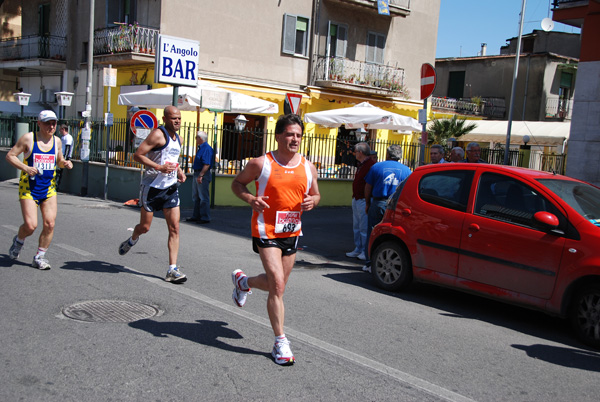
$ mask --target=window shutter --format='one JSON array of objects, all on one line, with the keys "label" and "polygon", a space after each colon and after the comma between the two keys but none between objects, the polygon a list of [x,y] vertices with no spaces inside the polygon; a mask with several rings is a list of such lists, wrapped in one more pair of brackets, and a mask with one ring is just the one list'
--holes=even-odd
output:
[{"label": "window shutter", "polygon": [[366,62],[374,63],[375,61],[375,47],[376,39],[374,34],[372,33],[368,33],[367,43],[366,54]]},{"label": "window shutter", "polygon": [[385,36],[381,35],[377,35],[377,42],[376,53],[375,62],[381,64],[385,63],[384,62],[384,58],[385,40]]},{"label": "window shutter", "polygon": [[296,28],[297,20],[296,16],[292,15],[284,14],[283,42],[282,47],[282,52],[286,54],[294,54],[295,52]]},{"label": "window shutter", "polygon": [[346,54],[347,38],[347,26],[342,25],[338,25],[337,28],[337,41],[336,52],[335,56],[345,58]]}]

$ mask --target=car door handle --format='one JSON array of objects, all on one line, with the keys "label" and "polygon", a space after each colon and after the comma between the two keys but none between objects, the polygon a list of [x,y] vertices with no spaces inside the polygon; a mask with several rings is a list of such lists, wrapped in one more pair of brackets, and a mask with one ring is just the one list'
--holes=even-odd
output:
[{"label": "car door handle", "polygon": [[473,232],[477,232],[481,229],[480,228],[478,224],[475,224],[473,223],[469,225],[469,230]]},{"label": "car door handle", "polygon": [[411,214],[411,210],[409,209],[403,209],[402,211],[401,209],[401,214],[406,217],[410,216]]}]

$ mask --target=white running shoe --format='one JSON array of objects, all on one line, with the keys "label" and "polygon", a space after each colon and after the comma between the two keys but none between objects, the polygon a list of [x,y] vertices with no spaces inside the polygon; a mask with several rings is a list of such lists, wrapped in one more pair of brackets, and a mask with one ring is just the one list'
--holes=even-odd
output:
[{"label": "white running shoe", "polygon": [[364,252],[362,252],[357,256],[357,260],[358,259],[362,261],[366,261],[366,257]]},{"label": "white running shoe", "polygon": [[12,259],[18,259],[22,247],[24,243],[19,242],[17,239],[17,234],[13,239],[13,243],[10,248],[9,251],[9,257]]},{"label": "white running shoe", "polygon": [[187,279],[186,275],[180,272],[178,268],[174,268],[176,269],[169,270],[165,278],[165,281],[177,284],[185,282]]},{"label": "white running shoe", "polygon": [[361,251],[357,249],[354,250],[350,252],[347,252],[346,255],[347,257],[354,258],[358,257],[361,253]]},{"label": "white running shoe", "polygon": [[291,365],[295,363],[295,360],[292,352],[290,348],[290,342],[287,338],[283,340],[275,342],[272,352],[272,356],[274,357],[276,363],[280,365]]},{"label": "white running shoe", "polygon": [[238,269],[232,272],[232,279],[234,286],[232,297],[233,300],[238,307],[243,307],[246,302],[247,296],[252,293],[250,288],[246,289],[242,289],[240,283],[243,278],[247,277],[242,270]]},{"label": "white running shoe", "polygon": [[51,267],[48,260],[44,258],[41,258],[36,255],[33,260],[32,265],[35,268],[37,268],[41,270],[49,270]]},{"label": "white running shoe", "polygon": [[371,266],[369,265],[365,265],[362,267],[362,271],[366,272],[371,273]]}]

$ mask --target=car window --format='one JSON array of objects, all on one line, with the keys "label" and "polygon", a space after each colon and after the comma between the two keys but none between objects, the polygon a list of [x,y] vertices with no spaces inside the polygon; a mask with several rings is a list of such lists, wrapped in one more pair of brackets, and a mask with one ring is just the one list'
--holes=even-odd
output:
[{"label": "car window", "polygon": [[600,227],[600,189],[585,183],[568,180],[544,179],[538,181],[545,186],[562,199],[580,214],[594,224]]},{"label": "car window", "polygon": [[473,170],[453,170],[451,171],[444,171],[431,173],[423,176],[420,181],[418,187],[419,197],[429,203],[464,212],[466,211],[468,199],[474,172]]},{"label": "car window", "polygon": [[546,211],[556,215],[560,222],[559,228],[565,229],[566,223],[566,219],[562,213],[549,201],[535,190],[526,184],[514,178],[494,173],[483,173],[480,178],[476,196],[476,200],[474,213],[480,215],[495,219],[536,228],[537,225],[533,218],[534,214],[539,211]]}]

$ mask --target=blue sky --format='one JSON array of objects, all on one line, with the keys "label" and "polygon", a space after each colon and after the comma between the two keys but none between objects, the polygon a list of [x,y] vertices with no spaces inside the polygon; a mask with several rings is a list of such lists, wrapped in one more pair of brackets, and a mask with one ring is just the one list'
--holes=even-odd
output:
[{"label": "blue sky", "polygon": [[[487,43],[487,55],[499,55],[500,47],[506,44],[506,39],[518,36],[522,0],[441,0],[437,45],[436,58],[476,56],[481,49],[481,43]],[[523,34],[531,33],[535,29],[541,29],[541,19],[553,16],[549,9],[550,0],[527,0],[526,4]],[[554,21],[554,30],[579,34],[580,30]]]}]

